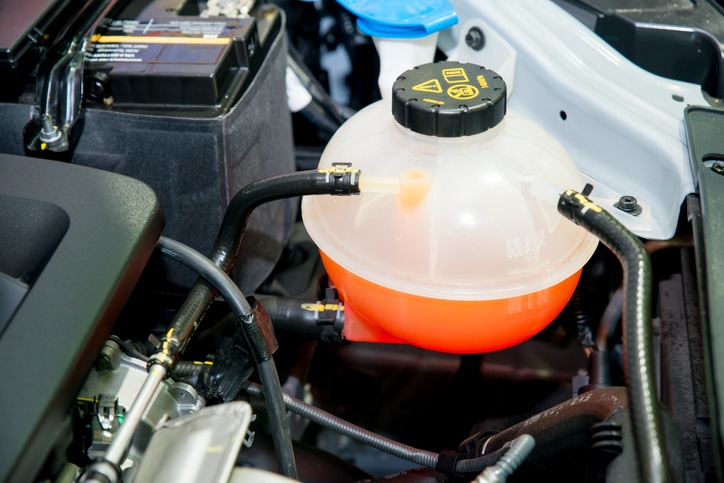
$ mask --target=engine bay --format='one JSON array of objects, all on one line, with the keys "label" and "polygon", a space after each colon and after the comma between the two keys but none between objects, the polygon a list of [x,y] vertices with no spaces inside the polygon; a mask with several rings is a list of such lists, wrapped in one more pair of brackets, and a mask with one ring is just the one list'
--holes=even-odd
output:
[{"label": "engine bay", "polygon": [[441,481],[724,482],[724,304],[721,210],[724,206],[723,7],[717,2],[514,1],[426,0],[422,2],[194,0],[0,0],[0,360],[4,368],[0,398],[0,482],[437,482]]}]

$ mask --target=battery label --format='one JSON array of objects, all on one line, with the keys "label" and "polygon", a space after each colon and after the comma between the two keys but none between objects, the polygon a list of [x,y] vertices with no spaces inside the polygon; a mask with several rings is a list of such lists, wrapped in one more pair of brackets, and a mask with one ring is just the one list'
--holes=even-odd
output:
[{"label": "battery label", "polygon": [[129,35],[156,35],[173,36],[173,35],[209,38],[230,37],[230,25],[225,22],[206,22],[196,21],[174,20],[167,22],[156,22],[153,20],[143,22],[136,20],[113,20],[105,32],[111,36],[115,33]]},{"label": "battery label", "polygon": [[112,44],[101,44],[96,46],[90,57],[90,62],[143,62],[143,57],[140,50],[148,50],[149,44]]},{"label": "battery label", "polygon": [[93,38],[95,45],[90,57],[90,62],[165,62],[174,63],[181,62],[191,64],[215,64],[223,52],[225,46],[232,42],[230,38],[169,37],[137,36],[97,36]]}]

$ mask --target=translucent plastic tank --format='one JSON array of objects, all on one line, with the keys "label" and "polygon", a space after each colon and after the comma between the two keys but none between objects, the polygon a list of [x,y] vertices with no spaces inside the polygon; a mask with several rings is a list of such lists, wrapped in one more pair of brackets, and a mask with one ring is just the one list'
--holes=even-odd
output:
[{"label": "translucent plastic tank", "polygon": [[498,350],[528,339],[550,323],[567,303],[579,279],[580,271],[597,246],[597,239],[557,214],[558,194],[569,188],[581,189],[582,182],[573,163],[561,145],[541,127],[518,113],[505,111],[505,83],[493,72],[472,64],[441,62],[406,71],[394,85],[392,103],[380,101],[355,114],[330,141],[320,161],[320,168],[332,167],[332,163],[350,163],[362,171],[359,197],[306,197],[302,205],[305,227],[319,247],[328,273],[345,304],[344,336],[349,340],[401,342],[443,352],[468,353]]}]

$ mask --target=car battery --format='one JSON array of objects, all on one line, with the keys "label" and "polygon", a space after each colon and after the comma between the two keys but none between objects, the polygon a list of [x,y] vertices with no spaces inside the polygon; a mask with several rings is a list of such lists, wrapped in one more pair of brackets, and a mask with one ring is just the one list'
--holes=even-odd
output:
[{"label": "car battery", "polygon": [[[229,201],[240,188],[257,179],[294,170],[294,151],[285,89],[286,47],[283,12],[274,6],[241,1],[235,16],[220,16],[207,8],[206,2],[169,0],[134,0],[122,2],[95,28],[85,53],[82,103],[77,140],[60,157],[70,162],[125,174],[143,181],[156,191],[168,219],[164,235],[182,241],[203,253],[209,253]],[[249,220],[233,276],[245,292],[254,291],[269,274],[280,255],[296,213],[296,201],[283,200],[258,207]],[[42,90],[32,83],[42,75],[27,74],[24,88],[16,88],[17,79],[29,69],[14,70],[16,98],[7,94],[0,103],[0,152],[45,157],[45,147],[28,136],[43,100],[32,97]],[[189,286],[196,278],[185,270],[167,264],[166,273],[175,284]],[[19,8],[20,4],[0,0],[0,10]],[[28,32],[31,37],[48,18],[42,17]]]}]

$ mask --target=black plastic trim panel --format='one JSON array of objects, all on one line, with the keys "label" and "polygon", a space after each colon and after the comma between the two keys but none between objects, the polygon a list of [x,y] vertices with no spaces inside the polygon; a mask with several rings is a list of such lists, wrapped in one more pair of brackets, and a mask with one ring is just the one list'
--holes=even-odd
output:
[{"label": "black plastic trim panel", "polygon": [[712,421],[712,438],[714,457],[720,478],[724,477],[723,463],[724,459],[724,421],[724,250],[724,216],[724,146],[724,111],[701,107],[689,107],[684,111],[693,176],[698,185],[698,205],[694,194],[687,199],[690,217],[693,228],[697,261],[703,338],[708,384],[709,404]]}]

